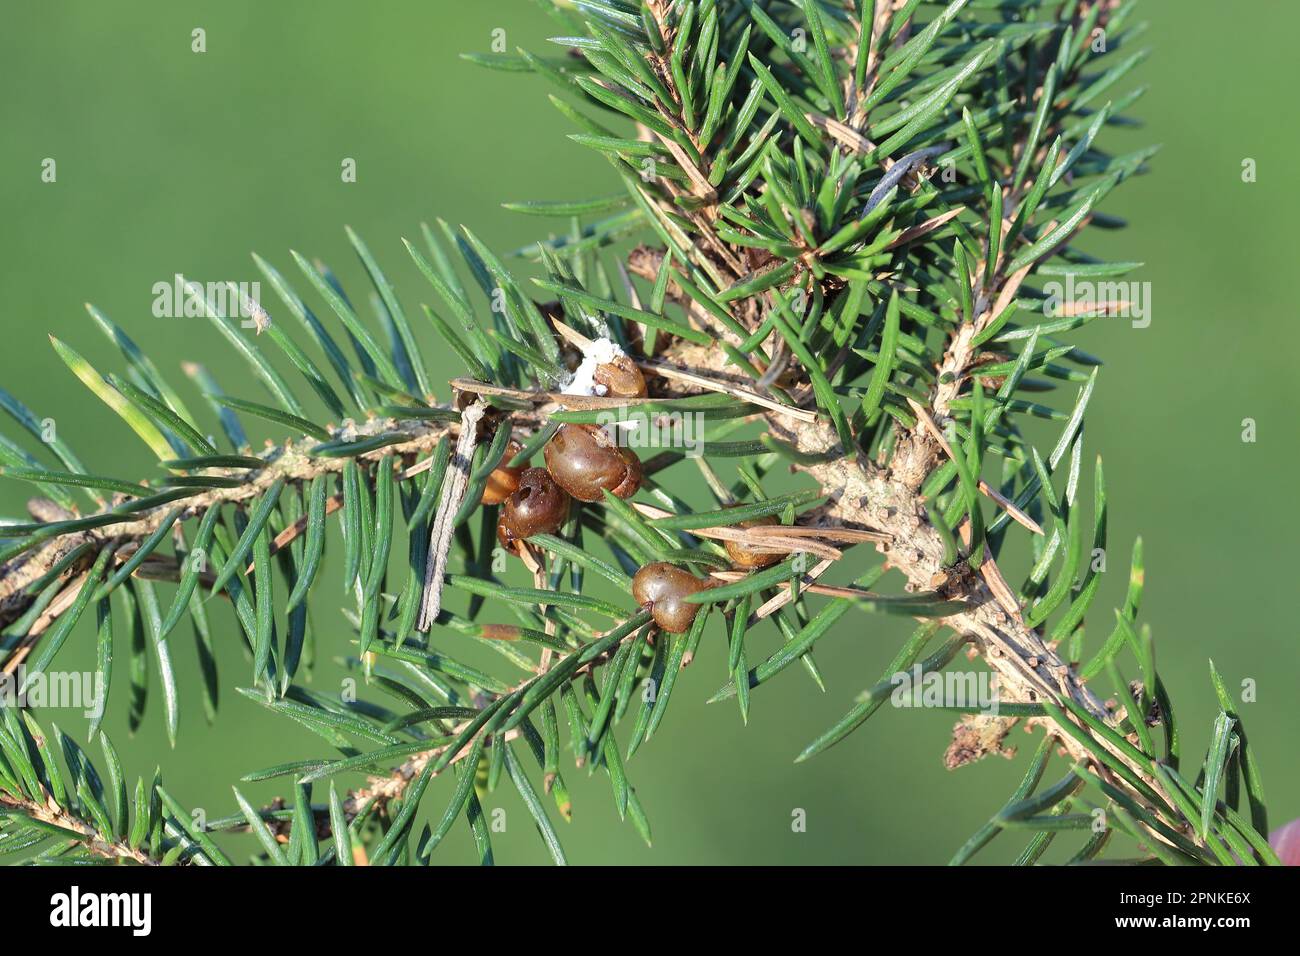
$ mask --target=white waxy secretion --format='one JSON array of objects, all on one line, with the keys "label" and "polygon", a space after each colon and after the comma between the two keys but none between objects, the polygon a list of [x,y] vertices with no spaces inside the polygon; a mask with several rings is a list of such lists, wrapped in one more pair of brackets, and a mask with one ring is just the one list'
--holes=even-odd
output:
[{"label": "white waxy secretion", "polygon": [[619,346],[607,337],[603,337],[590,341],[583,349],[583,359],[562,391],[565,395],[602,396],[606,394],[606,387],[594,381],[594,375],[598,367],[608,363],[625,354]]}]

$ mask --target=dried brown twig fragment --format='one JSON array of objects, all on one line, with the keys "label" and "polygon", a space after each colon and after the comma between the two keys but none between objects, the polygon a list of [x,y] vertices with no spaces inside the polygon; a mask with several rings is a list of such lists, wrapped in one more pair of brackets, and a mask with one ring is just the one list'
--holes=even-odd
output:
[{"label": "dried brown twig fragment", "polygon": [[481,400],[476,400],[461,412],[461,429],[442,490],[431,532],[421,605],[417,625],[418,631],[427,632],[440,612],[442,591],[455,520],[464,498],[469,478],[469,471],[478,439],[478,425],[485,415],[487,407]]}]

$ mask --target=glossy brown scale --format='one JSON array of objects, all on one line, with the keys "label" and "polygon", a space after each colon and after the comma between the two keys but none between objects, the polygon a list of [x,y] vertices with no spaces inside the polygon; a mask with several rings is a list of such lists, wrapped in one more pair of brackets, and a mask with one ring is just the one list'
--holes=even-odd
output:
[{"label": "glossy brown scale", "polygon": [[516,542],[538,534],[556,532],[568,517],[571,497],[555,483],[544,468],[533,467],[525,470],[520,477],[517,489],[506,499],[498,521],[497,531],[498,539],[507,550],[512,550]]},{"label": "glossy brown scale", "polygon": [[628,449],[619,447],[601,427],[583,424],[563,424],[544,448],[544,456],[547,470],[556,483],[573,497],[585,502],[595,502],[603,499],[602,490],[608,490],[619,498],[628,498],[639,489],[642,475],[640,459]]},{"label": "glossy brown scale", "polygon": [[526,466],[512,467],[507,464],[523,449],[520,444],[512,440],[509,445],[500,465],[489,474],[482,494],[482,504],[493,505],[502,503],[519,487],[520,479]]},{"label": "glossy brown scale", "polygon": [[632,359],[625,355],[620,355],[610,362],[598,365],[592,376],[595,383],[605,387],[607,396],[626,398],[646,397],[647,388],[644,376]]},{"label": "glossy brown scale", "polygon": [[635,601],[643,608],[650,611],[656,624],[665,631],[672,633],[682,633],[688,630],[701,606],[684,600],[689,596],[709,587],[707,582],[697,578],[685,570],[666,562],[656,562],[642,566],[634,576],[632,583],[632,594]]},{"label": "glossy brown scale", "polygon": [[[766,567],[780,560],[784,554],[761,550],[745,543],[726,539],[724,545],[728,555],[736,567],[747,570]],[[779,523],[774,515],[739,522],[735,527],[739,529],[744,529],[761,526],[773,526]]]}]

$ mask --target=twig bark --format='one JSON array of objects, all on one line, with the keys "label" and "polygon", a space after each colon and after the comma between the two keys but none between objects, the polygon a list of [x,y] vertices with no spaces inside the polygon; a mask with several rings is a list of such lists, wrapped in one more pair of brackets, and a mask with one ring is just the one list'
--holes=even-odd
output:
[{"label": "twig bark", "polygon": [[89,851],[103,858],[114,860],[126,860],[145,866],[155,866],[159,863],[143,851],[120,841],[106,841],[93,826],[70,814],[50,801],[46,805],[0,792],[0,806],[20,812],[31,819],[68,831],[68,839],[78,841]]}]

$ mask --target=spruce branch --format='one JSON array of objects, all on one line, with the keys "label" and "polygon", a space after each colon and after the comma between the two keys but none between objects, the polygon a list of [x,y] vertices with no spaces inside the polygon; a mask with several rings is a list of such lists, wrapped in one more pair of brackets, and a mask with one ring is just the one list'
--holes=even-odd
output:
[{"label": "spruce branch", "polygon": [[[80,845],[89,853],[112,861],[127,861],[142,865],[157,865],[157,861],[144,851],[120,841],[105,840],[91,824],[73,815],[49,801],[40,803],[0,793],[0,810],[6,815],[20,815],[28,821],[28,825]],[[13,834],[8,834],[9,840],[20,839]],[[0,850],[6,846],[0,842]]]},{"label": "spruce branch", "polygon": [[[560,63],[525,51],[473,60],[547,78],[568,98],[551,102],[612,165],[626,196],[506,204],[526,214],[575,217],[573,230],[517,252],[544,273],[527,285],[469,230],[440,222],[405,247],[440,303],[423,314],[464,367],[448,405],[434,403],[418,334],[367,245],[348,231],[378,297],[385,350],[326,266],[292,256],[355,347],[356,367],[304,300],[266,260],[255,261],[328,362],[320,366],[259,306],[252,338],[210,302],[203,313],[242,355],[275,404],[230,397],[198,366],[187,367],[222,428],[224,452],[152,364],[101,311],[91,317],[124,351],[132,376],[102,375],[62,341],[58,355],[151,449],[168,475],[148,484],[89,473],[68,447],[52,445],[59,471],[5,441],[4,474],[40,487],[34,523],[0,528],[0,651],[7,674],[33,657],[47,667],[89,604],[96,603],[101,660],[112,660],[111,597],[127,608],[134,651],[153,642],[170,733],[178,709],[165,638],[184,616],[211,638],[198,587],[226,596],[254,668],[245,697],[312,730],[338,754],[254,771],[246,780],[292,779],[292,799],[257,810],[236,790],[237,813],[198,830],[155,781],[141,825],[171,862],[228,862],[208,833],[250,830],[272,863],[423,862],[463,815],[484,863],[492,858],[480,797],[507,779],[523,799],[553,860],[566,860],[542,796],[567,818],[572,810],[560,765],[564,736],[575,765],[607,775],[618,811],[649,842],[649,823],[626,766],[656,731],[710,620],[724,624],[728,680],[713,699],[735,698],[745,719],[764,685],[797,662],[823,688],[815,647],[849,611],[911,617],[918,626],[884,673],[798,760],[829,750],[884,706],[902,673],[941,674],[966,652],[997,678],[998,714],[964,704],[944,761],[952,768],[998,752],[1017,721],[1044,734],[1022,786],[953,859],[964,863],[1001,832],[1027,832],[1019,863],[1038,861],[1056,835],[1106,821],[1070,858],[1087,863],[1123,831],[1151,862],[1273,862],[1256,757],[1216,671],[1211,677],[1221,710],[1198,779],[1183,777],[1181,737],[1147,629],[1137,624],[1143,576],[1140,548],[1110,637],[1085,655],[1100,571],[1085,562],[1081,440],[1099,363],[1062,337],[1107,311],[1076,302],[1051,315],[1041,279],[1071,271],[1119,277],[1135,265],[1091,259],[1075,243],[1114,188],[1144,170],[1149,151],[1113,157],[1098,142],[1134,98],[1115,89],[1136,62],[1131,0],[917,3],[912,0],[588,0],[577,10],[544,2],[572,54]],[[319,590],[327,520],[342,528],[344,584],[357,654],[347,664],[394,705],[310,690],[299,681],[309,631],[305,599]],[[57,762],[31,759],[24,731],[9,720],[0,767],[0,800],[30,818],[62,787]],[[700,459],[672,446],[643,461],[599,427],[613,410],[658,425],[691,416],[708,426]],[[267,358],[279,352],[303,378],[337,425],[322,423]],[[289,436],[266,454],[253,456],[240,416],[272,421]],[[421,830],[416,815],[434,780],[454,776],[448,807]],[[1017,589],[998,563],[1012,541],[1028,547],[1033,570]],[[459,639],[493,651],[511,677],[465,663],[452,653]],[[1059,439],[1044,457],[1021,426],[1028,415],[1060,423]],[[784,637],[779,650],[754,663],[748,632],[766,622]],[[1104,550],[1108,503],[1098,461],[1091,545]],[[109,850],[120,838],[83,787],[77,793]],[[714,507],[694,510],[680,498],[684,472],[713,495]],[[2,391],[0,405],[33,435],[38,417]],[[783,468],[802,477],[800,491],[773,494],[769,478]],[[556,507],[517,520],[523,487]],[[520,584],[496,562],[496,541],[521,562]],[[173,604],[163,614],[152,581],[176,580]],[[516,751],[524,747],[543,776],[539,795]],[[360,771],[370,781],[340,794],[335,778]],[[1039,788],[1056,754],[1066,759],[1059,782]],[[329,780],[329,803],[311,803],[313,785]],[[1091,688],[1102,675],[1115,686],[1109,702]],[[90,780],[77,750],[66,750],[71,770]],[[1141,677],[1130,684],[1119,671],[1122,653]],[[1061,385],[1078,387],[1073,402],[1052,402]]]},{"label": "spruce branch", "polygon": [[[26,612],[37,598],[30,587],[60,567],[61,562],[78,552],[81,556],[60,572],[63,576],[88,565],[100,546],[112,542],[141,542],[157,530],[170,509],[140,507],[144,485],[139,493],[120,496],[120,502],[95,514],[119,519],[100,527],[58,535],[12,558],[0,579],[0,627],[8,625]],[[171,507],[180,507],[183,519],[199,518],[210,509],[254,501],[280,480],[304,484],[319,476],[341,473],[349,457],[319,457],[309,452],[321,443],[311,438],[288,442],[263,457],[250,458],[243,466],[204,468],[204,478],[233,480],[233,484],[176,497]],[[404,421],[391,419],[373,419],[349,430],[350,441],[358,442],[381,436],[387,441],[383,448],[359,453],[356,460],[378,462],[385,450],[414,458],[427,454],[443,436],[460,433],[459,423]],[[38,636],[59,613],[52,605],[49,620],[39,620],[30,633]],[[59,593],[64,608],[77,594],[70,587]],[[4,668],[10,673],[20,661],[8,660]],[[37,510],[47,503],[38,498],[33,506]],[[459,414],[447,410],[448,417],[459,419]],[[123,563],[128,555],[120,554]]]}]

